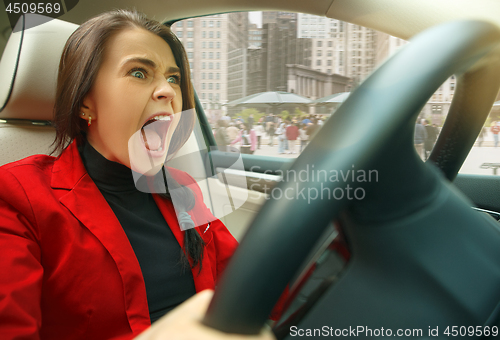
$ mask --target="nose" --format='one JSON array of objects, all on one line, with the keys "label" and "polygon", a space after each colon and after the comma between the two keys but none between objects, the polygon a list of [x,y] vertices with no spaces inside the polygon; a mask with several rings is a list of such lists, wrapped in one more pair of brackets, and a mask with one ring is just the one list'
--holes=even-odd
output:
[{"label": "nose", "polygon": [[162,77],[162,79],[158,81],[158,83],[153,93],[153,99],[156,100],[164,100],[171,101],[176,96],[176,92],[175,90],[170,83],[166,79]]}]

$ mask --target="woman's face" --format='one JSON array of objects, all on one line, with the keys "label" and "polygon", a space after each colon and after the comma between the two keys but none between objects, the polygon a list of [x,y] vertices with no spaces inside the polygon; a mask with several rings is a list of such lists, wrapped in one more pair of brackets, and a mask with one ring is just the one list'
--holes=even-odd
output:
[{"label": "woman's face", "polygon": [[89,143],[108,160],[120,163],[138,172],[150,175],[156,173],[165,161],[171,137],[179,121],[182,108],[182,96],[180,84],[181,74],[170,47],[162,38],[141,28],[128,28],[110,38],[106,45],[102,63],[92,88],[84,100],[82,110],[82,118],[88,120],[89,114],[92,118],[87,135]]}]

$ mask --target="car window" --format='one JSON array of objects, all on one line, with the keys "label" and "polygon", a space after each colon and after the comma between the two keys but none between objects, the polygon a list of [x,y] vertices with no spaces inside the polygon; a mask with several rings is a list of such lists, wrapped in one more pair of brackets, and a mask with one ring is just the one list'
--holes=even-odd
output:
[{"label": "car window", "polygon": [[[297,157],[309,141],[349,95],[373,70],[408,42],[362,26],[308,14],[280,12],[240,12],[193,18],[179,21],[172,25],[173,31],[183,43],[190,62],[193,83],[219,148],[267,156],[291,158]],[[415,141],[415,147],[424,160],[428,157],[447,115],[456,86],[456,77],[452,76],[444,82],[432,96],[422,110],[417,121]],[[485,174],[478,162],[493,162],[493,157],[486,151],[493,148],[494,134],[489,127],[496,119],[491,116],[487,121],[482,139],[478,140],[461,171]]]},{"label": "car window", "polygon": [[[240,12],[189,19],[177,22],[171,28],[184,44],[191,66],[193,83],[219,146],[224,149],[237,148],[243,153],[284,157],[296,157],[328,118],[356,86],[369,75],[376,65],[377,56],[375,46],[377,32],[360,26],[307,14],[280,12]],[[401,40],[397,39],[387,47],[387,53],[403,44]],[[247,129],[243,128],[242,122],[247,124]]]}]

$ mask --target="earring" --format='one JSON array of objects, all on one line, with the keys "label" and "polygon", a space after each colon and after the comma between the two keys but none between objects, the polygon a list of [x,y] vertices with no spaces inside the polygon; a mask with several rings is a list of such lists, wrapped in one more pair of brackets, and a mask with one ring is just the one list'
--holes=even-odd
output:
[{"label": "earring", "polygon": [[91,124],[91,119],[92,119],[90,115],[88,121],[88,126],[92,125]]},{"label": "earring", "polygon": [[83,116],[85,116],[85,113],[83,112],[80,114]]}]

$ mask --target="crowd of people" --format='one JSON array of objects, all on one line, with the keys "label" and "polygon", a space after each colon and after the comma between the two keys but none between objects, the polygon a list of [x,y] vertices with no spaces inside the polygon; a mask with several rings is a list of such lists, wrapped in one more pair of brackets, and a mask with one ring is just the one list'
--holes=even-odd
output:
[{"label": "crowd of people", "polygon": [[221,151],[227,151],[236,150],[232,146],[238,146],[241,153],[252,154],[263,146],[263,140],[267,139],[267,145],[272,147],[277,146],[277,154],[296,154],[301,152],[323,124],[322,118],[315,115],[309,115],[301,119],[297,117],[283,119],[277,115],[269,114],[255,122],[253,115],[249,116],[246,121],[240,116],[234,119],[225,116],[218,121],[214,133],[217,145]]},{"label": "crowd of people", "polygon": [[[417,152],[424,161],[428,159],[440,132],[440,128],[435,124],[431,125],[427,119],[420,119],[416,122],[414,137],[414,144]],[[500,122],[494,121],[492,123],[484,126],[481,130],[477,138],[475,146],[479,147],[490,146],[491,139],[487,136],[491,133],[493,140],[493,147],[497,148],[499,144]],[[488,144],[484,145],[485,140],[488,140]]]},{"label": "crowd of people", "polygon": [[[241,116],[232,119],[226,115],[218,121],[214,133],[218,147],[222,151],[240,151],[241,153],[252,154],[264,144],[264,139],[268,139],[265,144],[272,147],[277,146],[277,154],[294,154],[301,153],[311,139],[323,124],[323,118],[318,115],[309,115],[304,118],[295,117],[282,119],[279,115],[267,114],[256,122],[251,114],[245,121]],[[435,124],[431,124],[428,119],[421,118],[416,122],[414,137],[414,144],[417,152],[424,161],[428,159],[440,132],[440,128]],[[481,147],[490,134],[493,138],[493,146],[497,148],[499,144],[500,122],[495,121],[482,128],[475,145]]]}]

